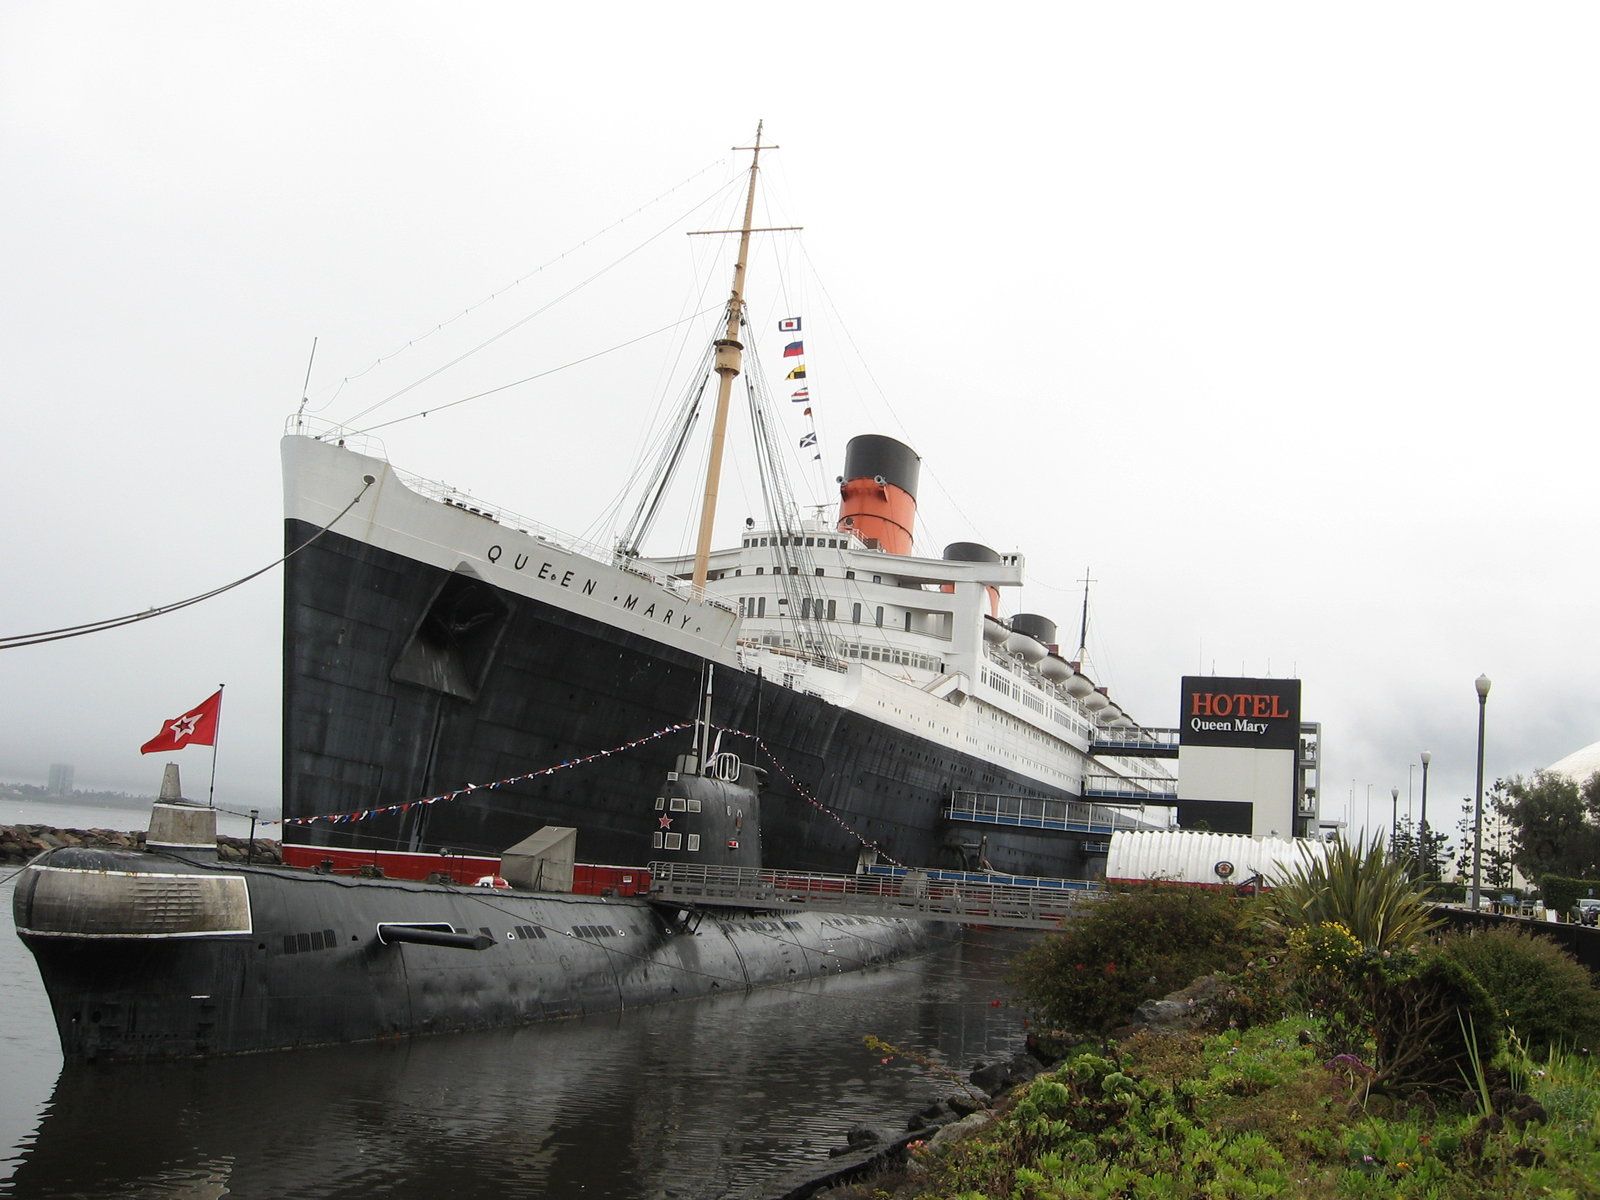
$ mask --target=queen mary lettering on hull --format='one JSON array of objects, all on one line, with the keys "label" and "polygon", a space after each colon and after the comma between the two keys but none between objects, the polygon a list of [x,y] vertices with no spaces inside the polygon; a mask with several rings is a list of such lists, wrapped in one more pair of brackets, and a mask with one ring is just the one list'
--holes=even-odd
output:
[{"label": "queen mary lettering on hull", "polygon": [[[374,480],[346,517],[286,562],[284,656],[285,859],[314,864],[323,848],[359,848],[375,855],[424,851],[496,852],[542,824],[577,827],[585,860],[636,864],[648,856],[629,803],[651,792],[671,753],[662,745],[612,753],[693,711],[703,667],[716,666],[728,744],[770,769],[773,789],[762,819],[768,862],[793,869],[848,871],[878,852],[904,864],[982,868],[1022,875],[1085,876],[1102,861],[1101,843],[1084,841],[1086,777],[1119,776],[1120,792],[1162,803],[1162,773],[1147,760],[1092,753],[1097,734],[1116,727],[1122,744],[1139,739],[1136,726],[1080,669],[1057,651],[1054,622],[1031,614],[1000,620],[1002,591],[1022,586],[1023,557],[957,542],[935,557],[913,552],[920,457],[892,437],[862,435],[847,444],[836,517],[801,516],[790,490],[773,401],[761,372],[744,370],[744,280],[761,147],[758,129],[740,229],[739,254],[724,318],[702,364],[718,383],[696,554],[652,558],[641,547],[697,417],[704,388],[688,387],[655,477],[615,549],[602,553],[517,516],[400,473],[353,432],[295,418],[283,443],[287,548],[300,547]],[[736,546],[711,547],[723,443],[734,380],[744,380],[767,516],[747,522]],[[584,766],[456,796],[450,804],[405,804],[475,784],[521,777],[535,767],[583,762]],[[366,820],[296,824],[297,817],[365,813]],[[1100,811],[1099,826],[1129,821]]]}]

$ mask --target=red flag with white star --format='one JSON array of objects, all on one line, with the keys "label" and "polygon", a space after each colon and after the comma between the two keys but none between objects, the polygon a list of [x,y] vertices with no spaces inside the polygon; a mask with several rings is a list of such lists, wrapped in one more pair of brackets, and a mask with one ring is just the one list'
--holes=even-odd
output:
[{"label": "red flag with white star", "polygon": [[140,748],[143,754],[175,750],[191,745],[215,745],[220,715],[222,693],[220,689],[198,706],[164,723],[159,733]]}]

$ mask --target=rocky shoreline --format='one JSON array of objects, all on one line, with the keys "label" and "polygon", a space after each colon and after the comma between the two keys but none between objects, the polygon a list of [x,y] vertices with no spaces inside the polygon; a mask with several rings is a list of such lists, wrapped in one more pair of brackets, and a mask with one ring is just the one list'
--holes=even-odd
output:
[{"label": "rocky shoreline", "polygon": [[[859,1126],[844,1133],[845,1144],[830,1151],[836,1162],[825,1171],[812,1170],[762,1190],[762,1200],[856,1200],[916,1193],[916,1180],[926,1169],[919,1160],[922,1153],[970,1136],[995,1121],[1009,1106],[1010,1095],[1062,1060],[1044,1049],[1036,1035],[1028,1034],[1023,1050],[1005,1061],[978,1065],[967,1075],[968,1092],[957,1092],[910,1115],[903,1133],[887,1133],[871,1126]],[[1190,1032],[1206,1025],[1223,990],[1215,976],[1207,976],[1170,996],[1142,1003],[1131,1021],[1112,1035],[1113,1042],[1143,1032],[1157,1035]],[[887,1191],[871,1182],[886,1173],[900,1174],[907,1183]]]},{"label": "rocky shoreline", "polygon": [[900,1132],[887,1132],[875,1126],[858,1126],[844,1133],[845,1143],[830,1152],[835,1162],[822,1172],[811,1169],[786,1181],[781,1180],[761,1190],[762,1200],[853,1200],[863,1194],[853,1185],[884,1171],[910,1166],[912,1151],[935,1147],[970,1135],[995,1120],[1007,1094],[1027,1084],[1058,1061],[1040,1047],[1037,1038],[1030,1034],[1023,1050],[1006,1060],[977,1066],[967,1075],[968,1091],[954,1092],[942,1101],[932,1103],[910,1115]]},{"label": "rocky shoreline", "polygon": [[[0,864],[25,863],[47,851],[65,846],[82,847],[99,847],[124,850],[144,850],[146,835],[144,831],[125,832],[106,829],[65,829],[35,824],[0,825]],[[255,839],[253,854],[248,839],[218,836],[218,853],[221,861],[244,863],[248,857],[261,864],[278,864],[282,862],[281,847],[277,841],[260,838]]]}]

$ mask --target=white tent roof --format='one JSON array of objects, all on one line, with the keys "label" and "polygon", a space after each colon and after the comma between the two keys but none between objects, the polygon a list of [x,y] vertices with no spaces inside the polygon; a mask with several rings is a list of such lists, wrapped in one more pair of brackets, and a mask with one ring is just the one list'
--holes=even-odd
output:
[{"label": "white tent roof", "polygon": [[1548,768],[1550,772],[1564,775],[1581,784],[1600,769],[1600,741],[1574,752],[1557,761]]}]

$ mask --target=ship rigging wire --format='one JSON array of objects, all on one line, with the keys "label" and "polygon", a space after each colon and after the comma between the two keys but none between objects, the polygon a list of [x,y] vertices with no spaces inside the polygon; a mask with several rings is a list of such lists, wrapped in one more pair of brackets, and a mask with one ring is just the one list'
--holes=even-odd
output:
[{"label": "ship rigging wire", "polygon": [[682,319],[614,345],[523,378],[400,417],[358,429],[348,430],[352,436],[369,435],[377,431],[443,411],[538,380],[626,348],[671,330],[690,321],[695,320],[715,309],[705,309]]},{"label": "ship rigging wire", "polygon": [[459,364],[550,310],[603,277],[685,221],[727,189],[729,184],[725,183],[710,195],[641,242],[552,299],[476,345],[396,391],[354,414],[348,421],[354,422]]},{"label": "ship rigging wire", "polygon": [[0,637],[0,651],[91,634],[125,626],[184,609],[220,595],[254,579],[283,563],[318,540],[358,503],[375,481],[373,476],[365,475],[362,487],[345,507],[330,521],[305,541],[278,559],[234,581],[180,601],[130,614],[72,626],[26,634]]}]

